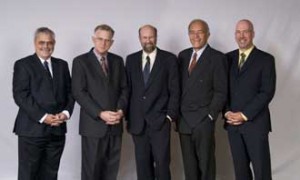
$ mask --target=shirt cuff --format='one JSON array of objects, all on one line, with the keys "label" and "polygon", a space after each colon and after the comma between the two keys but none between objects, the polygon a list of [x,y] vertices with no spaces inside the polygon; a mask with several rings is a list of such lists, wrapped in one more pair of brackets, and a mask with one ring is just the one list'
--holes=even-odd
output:
[{"label": "shirt cuff", "polygon": [[244,120],[244,121],[248,121],[248,119],[242,112],[241,115]]},{"label": "shirt cuff", "polygon": [[67,120],[68,119],[70,118],[70,113],[66,110],[64,110],[61,112],[67,116]]},{"label": "shirt cuff", "polygon": [[168,115],[165,117],[171,122],[172,122],[172,118]]},{"label": "shirt cuff", "polygon": [[42,124],[46,118],[48,114],[47,113],[38,121]]},{"label": "shirt cuff", "polygon": [[214,120],[212,116],[209,114],[208,113],[208,117],[211,118],[209,119],[213,121]]}]

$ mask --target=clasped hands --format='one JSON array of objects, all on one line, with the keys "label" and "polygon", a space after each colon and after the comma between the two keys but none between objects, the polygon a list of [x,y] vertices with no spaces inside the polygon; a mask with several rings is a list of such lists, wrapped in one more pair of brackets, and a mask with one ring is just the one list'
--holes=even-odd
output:
[{"label": "clasped hands", "polygon": [[55,126],[59,126],[67,120],[68,120],[67,114],[66,116],[64,113],[60,113],[58,114],[54,114],[56,115],[51,114],[47,114],[46,119],[45,117],[44,123],[48,124],[46,125]]},{"label": "clasped hands", "polygon": [[243,124],[245,122],[246,122],[242,115],[242,112],[235,112],[229,111],[225,113],[225,118],[227,119],[226,122],[231,125],[235,125],[235,126]]},{"label": "clasped hands", "polygon": [[116,111],[104,111],[100,112],[99,117],[108,125],[112,125],[119,124],[124,115],[122,110],[117,110],[119,111],[114,112]]}]

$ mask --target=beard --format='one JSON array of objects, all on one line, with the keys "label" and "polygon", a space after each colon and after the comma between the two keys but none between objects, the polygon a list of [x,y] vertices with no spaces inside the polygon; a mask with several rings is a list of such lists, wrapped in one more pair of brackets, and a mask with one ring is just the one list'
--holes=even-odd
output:
[{"label": "beard", "polygon": [[150,53],[154,51],[156,47],[156,45],[152,43],[148,43],[143,45],[143,50],[148,53]]}]

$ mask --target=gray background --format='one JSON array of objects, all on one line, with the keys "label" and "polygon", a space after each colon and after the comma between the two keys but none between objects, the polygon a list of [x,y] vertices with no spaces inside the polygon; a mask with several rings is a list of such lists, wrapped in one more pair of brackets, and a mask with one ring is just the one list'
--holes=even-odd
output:
[{"label": "gray background", "polygon": [[[0,93],[1,120],[0,142],[0,180],[15,180],[17,176],[17,138],[12,132],[15,117],[18,108],[14,103],[12,96],[12,79],[13,65],[16,60],[33,53],[33,33],[37,27],[48,26],[56,32],[56,38],[57,42],[55,51],[53,55],[67,60],[71,69],[73,57],[88,51],[92,46],[91,36],[96,25],[103,23],[109,24],[116,30],[115,41],[111,51],[121,55],[124,59],[128,54],[140,49],[138,38],[138,28],[142,25],[148,23],[152,24],[158,28],[158,46],[163,49],[168,50],[176,54],[181,50],[190,46],[187,34],[187,25],[193,18],[201,18],[207,21],[211,30],[210,45],[225,53],[236,48],[234,37],[234,30],[236,22],[242,18],[248,18],[252,20],[255,26],[256,35],[254,42],[257,47],[269,52],[275,56],[277,72],[277,88],[275,96],[271,104],[273,131],[270,136],[273,176],[274,180],[298,180],[300,163],[299,124],[299,105],[300,95],[299,91],[300,67],[299,59],[300,53],[300,16],[299,12],[300,6],[300,0],[254,0],[250,1],[238,0],[219,1],[215,0],[150,0],[111,0],[107,1],[95,0],[84,1],[76,0],[69,1],[57,0],[46,1],[42,0],[0,0],[0,77],[1,82]],[[59,173],[59,180],[80,180],[81,152],[80,136],[78,134],[78,105],[76,105],[74,113],[68,124],[67,140]],[[222,127],[223,120],[219,120],[216,129],[217,155],[217,180],[234,180],[232,164],[226,133]],[[122,156],[119,176],[119,180],[136,180],[133,145],[131,137],[126,133],[124,134]],[[172,132],[172,160],[171,165],[173,180],[183,180],[183,170],[178,135]]]}]

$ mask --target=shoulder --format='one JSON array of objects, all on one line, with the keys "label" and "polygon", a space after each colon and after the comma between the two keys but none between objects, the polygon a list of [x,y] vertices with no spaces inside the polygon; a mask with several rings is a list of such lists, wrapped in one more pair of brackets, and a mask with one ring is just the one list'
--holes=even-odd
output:
[{"label": "shoulder", "polygon": [[269,53],[264,51],[257,48],[255,48],[254,47],[253,52],[261,57],[268,59],[273,59],[274,61],[274,56]]},{"label": "shoulder", "polygon": [[35,55],[30,55],[25,57],[24,57],[15,61],[15,64],[29,64],[35,59]]},{"label": "shoulder", "polygon": [[110,52],[106,55],[109,56],[106,58],[111,59],[117,61],[123,61],[123,58],[120,56],[116,54]]},{"label": "shoulder", "polygon": [[181,51],[180,51],[178,56],[183,56],[187,54],[189,54],[193,51],[192,48],[187,48],[185,49]]}]

